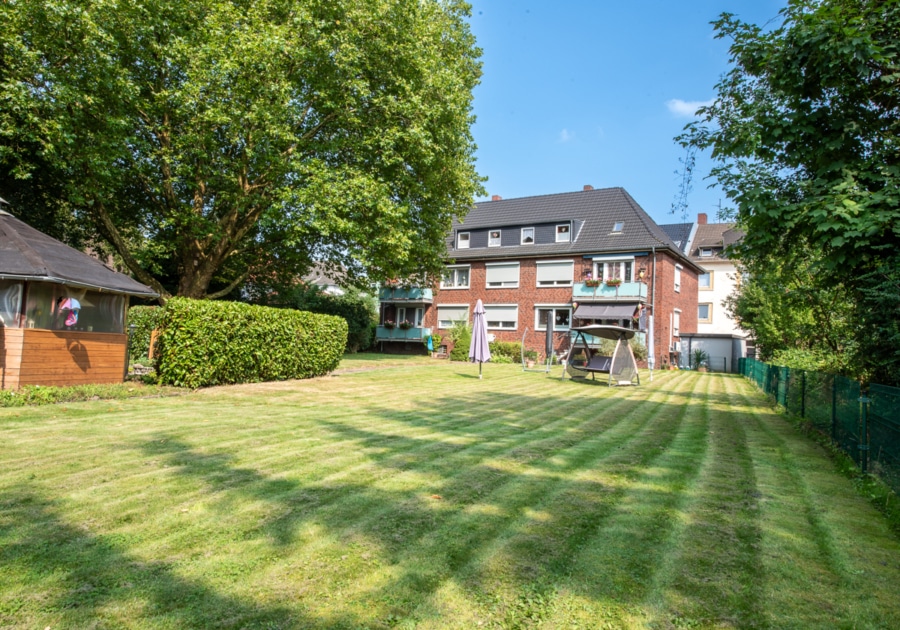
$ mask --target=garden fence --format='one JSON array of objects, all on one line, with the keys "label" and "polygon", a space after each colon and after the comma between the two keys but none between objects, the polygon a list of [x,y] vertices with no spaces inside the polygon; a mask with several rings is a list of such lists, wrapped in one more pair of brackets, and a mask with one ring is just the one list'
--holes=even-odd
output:
[{"label": "garden fence", "polygon": [[871,384],[863,391],[860,383],[841,376],[771,365],[751,358],[741,358],[739,362],[739,372],[756,383],[764,392],[773,396],[778,404],[808,420],[816,429],[830,436],[834,443],[851,456],[864,473],[870,472],[878,476],[896,492],[900,494],[900,388]]}]

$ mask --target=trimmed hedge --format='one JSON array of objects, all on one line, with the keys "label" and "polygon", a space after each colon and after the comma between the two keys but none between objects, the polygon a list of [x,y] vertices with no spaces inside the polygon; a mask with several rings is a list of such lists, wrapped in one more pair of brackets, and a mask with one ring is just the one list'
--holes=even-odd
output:
[{"label": "trimmed hedge", "polygon": [[163,310],[156,372],[160,383],[194,388],[216,385],[307,378],[323,375],[335,369],[341,358],[347,341],[347,322],[339,317],[230,302],[203,301],[177,297],[169,299]]},{"label": "trimmed hedge", "polygon": [[129,357],[133,360],[148,356],[151,332],[160,325],[164,309],[158,306],[133,306],[128,311],[128,326],[134,326],[130,341]]}]

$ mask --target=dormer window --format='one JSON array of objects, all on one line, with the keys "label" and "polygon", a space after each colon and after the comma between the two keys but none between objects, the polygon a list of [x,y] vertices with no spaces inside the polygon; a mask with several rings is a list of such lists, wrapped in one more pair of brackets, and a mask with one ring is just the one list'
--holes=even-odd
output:
[{"label": "dormer window", "polygon": [[499,247],[501,244],[501,230],[490,230],[488,234],[489,235],[488,242],[488,247]]},{"label": "dormer window", "polygon": [[620,233],[623,231],[624,223],[620,221],[616,222],[615,221],[612,231],[612,233]]},{"label": "dormer window", "polygon": [[566,224],[556,225],[556,242],[570,242],[570,225]]},{"label": "dormer window", "polygon": [[470,246],[470,232],[458,232],[457,249],[468,249]]},{"label": "dormer window", "polygon": [[713,249],[711,248],[700,248],[700,256],[703,257],[712,257],[713,255]]},{"label": "dormer window", "polygon": [[522,228],[521,235],[521,239],[520,243],[523,245],[534,244],[534,227],[529,227],[525,228]]}]

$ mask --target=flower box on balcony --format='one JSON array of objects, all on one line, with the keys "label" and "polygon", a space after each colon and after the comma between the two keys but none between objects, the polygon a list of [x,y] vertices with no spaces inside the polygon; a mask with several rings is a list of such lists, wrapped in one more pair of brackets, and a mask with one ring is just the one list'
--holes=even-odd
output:
[{"label": "flower box on balcony", "polygon": [[600,286],[601,282],[599,279],[585,279],[584,284],[588,287],[595,288]]},{"label": "flower box on balcony", "polygon": [[614,279],[609,279],[605,282],[607,286],[613,287],[617,287],[621,285],[622,284],[622,280],[613,278]]}]

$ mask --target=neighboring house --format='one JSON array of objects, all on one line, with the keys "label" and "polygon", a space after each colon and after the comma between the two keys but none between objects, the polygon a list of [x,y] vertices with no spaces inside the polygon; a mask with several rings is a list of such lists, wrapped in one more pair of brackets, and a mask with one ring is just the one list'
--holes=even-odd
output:
[{"label": "neighboring house", "polygon": [[338,296],[343,295],[345,292],[338,281],[324,266],[316,262],[313,266],[301,279],[303,283],[309,286],[315,286],[325,293]]},{"label": "neighboring house", "polygon": [[[733,371],[737,369],[737,360],[748,355],[748,336],[730,316],[724,305],[725,299],[733,293],[739,281],[737,269],[725,252],[727,247],[738,242],[743,234],[731,223],[708,223],[706,213],[700,213],[695,224],[681,224],[662,226],[670,235],[678,230],[684,231],[684,225],[692,226],[691,235],[686,244],[685,251],[695,263],[703,267],[707,271],[698,277],[698,308],[696,329],[684,332],[682,344],[682,365],[688,365],[693,351],[698,348],[709,354],[711,367],[716,370]],[[753,348],[751,340],[749,346],[751,353]]]},{"label": "neighboring house", "polygon": [[[705,270],[684,254],[623,188],[596,189],[586,185],[583,191],[506,200],[495,196],[492,201],[477,203],[462,222],[454,221],[448,240],[448,264],[438,289],[395,288],[382,290],[382,319],[395,327],[379,326],[378,339],[412,342],[433,331],[444,337],[456,319],[470,321],[474,304],[480,298],[486,307],[489,332],[498,340],[523,341],[527,347],[543,353],[547,323],[553,321],[555,351],[560,354],[569,347],[569,327],[590,323],[613,324],[640,329],[654,315],[654,346],[656,365],[677,361],[681,330],[696,330],[697,276]],[[409,321],[409,328],[402,331],[402,341],[396,338],[397,322]],[[638,335],[646,344],[646,334]]]},{"label": "neighboring house", "polygon": [[0,385],[4,389],[14,389],[24,385],[66,385],[121,382],[124,378],[127,351],[126,316],[129,296],[157,297],[153,290],[127,276],[110,269],[97,260],[38,231],[4,211],[0,211]]}]

